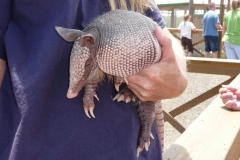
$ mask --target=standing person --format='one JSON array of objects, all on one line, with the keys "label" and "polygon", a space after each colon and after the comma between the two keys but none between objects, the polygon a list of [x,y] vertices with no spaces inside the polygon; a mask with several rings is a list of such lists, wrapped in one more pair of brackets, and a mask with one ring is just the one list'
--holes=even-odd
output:
[{"label": "standing person", "polygon": [[188,56],[192,56],[193,51],[193,47],[192,43],[191,34],[192,30],[195,31],[196,29],[196,28],[192,22],[190,22],[191,20],[191,15],[187,13],[187,14],[184,15],[184,21],[179,24],[178,28],[181,34],[181,43],[185,50],[187,45],[188,49]]},{"label": "standing person", "polygon": [[203,34],[205,42],[205,51],[204,56],[207,57],[208,57],[210,51],[212,51],[212,58],[217,58],[218,53],[220,50],[220,45],[218,35],[218,30],[221,30],[222,27],[221,27],[218,15],[215,12],[216,8],[216,4],[214,2],[210,2],[208,6],[209,11],[206,13],[205,14],[202,21],[203,27]]},{"label": "standing person", "polygon": [[223,26],[222,29],[222,33],[223,37],[222,40],[224,43],[224,45],[226,50],[226,54],[228,59],[240,59],[240,19],[240,0],[232,0],[231,9],[231,11],[227,12],[224,16]]},{"label": "standing person", "polygon": [[[55,26],[59,26],[81,30],[91,22],[96,17],[118,6],[124,9],[127,5],[121,0],[119,5],[112,0],[99,0],[95,1],[83,0],[55,0],[41,1],[35,0],[31,1],[25,0],[12,1],[8,0],[0,0],[0,19],[1,23],[0,32],[0,54],[1,62],[0,77],[4,76],[0,90],[0,160],[7,160],[80,160],[120,160],[124,159],[133,160],[139,159],[154,160],[161,160],[161,148],[155,124],[151,131],[155,139],[151,141],[149,151],[143,150],[137,159],[136,154],[137,144],[140,125],[138,114],[130,103],[112,101],[111,96],[116,95],[114,85],[106,80],[98,87],[97,94],[100,100],[95,102],[96,106],[95,113],[96,119],[87,118],[83,109],[82,99],[83,91],[74,99],[67,99],[66,94],[69,82],[69,58],[73,43],[69,43],[62,39],[55,30]],[[133,76],[127,78],[129,87],[142,101],[157,101],[161,99],[176,97],[184,91],[187,85],[186,70],[186,65],[181,47],[170,34],[158,9],[150,0],[138,1],[131,0],[126,4],[132,4],[128,7],[139,12],[144,12],[162,27],[163,31],[158,28],[154,29],[156,36],[163,50],[160,62],[152,65]]]}]

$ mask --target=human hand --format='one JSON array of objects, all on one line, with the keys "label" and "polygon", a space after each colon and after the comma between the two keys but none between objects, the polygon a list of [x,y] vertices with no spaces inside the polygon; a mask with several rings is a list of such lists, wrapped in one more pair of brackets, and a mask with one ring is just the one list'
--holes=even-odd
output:
[{"label": "human hand", "polygon": [[[179,96],[185,89],[188,83],[186,73],[186,64],[184,56],[184,52],[180,44],[175,40],[166,28],[162,30],[156,27],[155,32],[158,41],[161,46],[162,50],[162,56],[160,62],[152,65],[142,70],[137,74],[133,76],[127,78],[128,82],[128,86],[139,99],[143,101],[157,101],[161,99],[165,99],[172,98]],[[174,46],[174,50],[173,51],[172,42]]]},{"label": "human hand", "polygon": [[234,110],[240,110],[240,87],[232,86],[228,85],[224,85],[219,89],[220,97],[227,108]]}]

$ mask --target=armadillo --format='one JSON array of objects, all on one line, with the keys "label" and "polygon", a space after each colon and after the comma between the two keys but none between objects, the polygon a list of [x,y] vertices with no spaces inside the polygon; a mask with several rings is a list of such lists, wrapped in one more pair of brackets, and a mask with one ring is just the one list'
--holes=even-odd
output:
[{"label": "armadillo", "polygon": [[[116,90],[120,92],[112,100],[131,102],[132,101],[136,104],[141,124],[141,126],[138,143],[137,156],[145,148],[147,151],[150,144],[150,137],[154,138],[151,133],[151,128],[154,118],[157,126],[161,127],[159,133],[161,138],[163,139],[163,130],[162,128],[164,124],[163,118],[162,107],[156,107],[155,102],[144,102],[137,98],[127,86],[128,83],[126,77],[136,74],[143,69],[159,61],[161,57],[161,48],[154,34],[154,29],[159,26],[156,22],[142,14],[136,12],[124,10],[116,10],[105,13],[94,20],[82,31],[74,29],[70,29],[59,27],[55,28],[62,38],[69,42],[75,41],[74,42],[70,58],[70,78],[69,87],[67,95],[68,98],[75,98],[84,85],[83,103],[85,112],[88,117],[96,117],[93,112],[94,106],[94,97],[98,98],[95,91],[98,84],[103,78],[106,75],[114,80]],[[127,85],[119,91],[119,86],[123,83]],[[158,118],[154,115],[158,111]]]}]

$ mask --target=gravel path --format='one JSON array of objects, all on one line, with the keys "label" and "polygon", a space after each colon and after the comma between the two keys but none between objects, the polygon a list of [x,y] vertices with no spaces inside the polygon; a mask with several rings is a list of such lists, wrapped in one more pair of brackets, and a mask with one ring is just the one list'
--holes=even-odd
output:
[{"label": "gravel path", "polygon": [[[168,112],[174,109],[201,94],[215,86],[216,86],[223,82],[229,78],[229,76],[206,74],[188,73],[188,75],[189,83],[187,88],[183,94],[177,98],[173,99],[165,100],[163,100],[163,105],[164,109]],[[194,121],[211,102],[215,99],[217,95],[213,97],[212,97],[189,110],[175,117],[176,120],[178,121],[186,128]],[[165,122],[165,150],[169,148],[170,146],[181,134],[167,122]]]}]

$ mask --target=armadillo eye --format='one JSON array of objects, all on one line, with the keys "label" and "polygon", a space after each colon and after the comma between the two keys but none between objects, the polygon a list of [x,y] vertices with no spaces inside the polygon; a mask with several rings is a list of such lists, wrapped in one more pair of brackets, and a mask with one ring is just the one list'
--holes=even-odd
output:
[{"label": "armadillo eye", "polygon": [[89,62],[85,64],[85,67],[87,67],[91,65],[91,63]]}]

